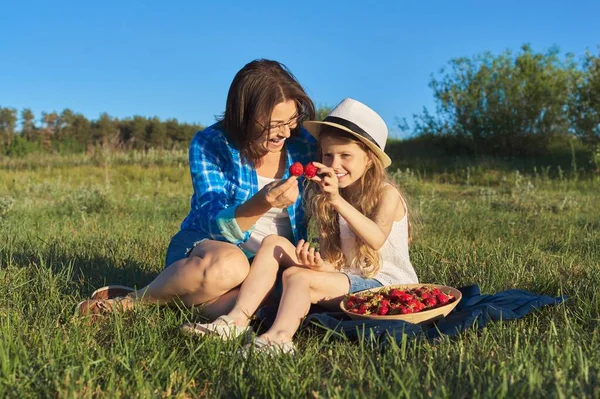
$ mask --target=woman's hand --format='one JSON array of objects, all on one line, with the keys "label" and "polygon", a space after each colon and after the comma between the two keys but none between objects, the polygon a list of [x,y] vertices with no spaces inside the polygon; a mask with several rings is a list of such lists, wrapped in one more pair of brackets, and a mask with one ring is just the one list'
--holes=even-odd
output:
[{"label": "woman's hand", "polygon": [[338,179],[333,168],[328,167],[322,163],[316,162],[312,163],[318,168],[317,172],[318,172],[317,176],[310,179],[310,180],[318,183],[321,189],[326,196],[328,201],[332,204],[337,201],[341,198],[339,191],[339,184]]},{"label": "woman's hand", "polygon": [[296,176],[292,176],[285,180],[272,182],[263,187],[259,192],[264,196],[264,200],[269,204],[271,208],[286,208],[295,203],[299,195],[299,189]]},{"label": "woman's hand", "polygon": [[322,259],[319,252],[315,251],[315,247],[310,248],[310,243],[306,241],[301,239],[296,247],[296,255],[301,266],[315,270],[322,270],[325,265],[325,263]]}]

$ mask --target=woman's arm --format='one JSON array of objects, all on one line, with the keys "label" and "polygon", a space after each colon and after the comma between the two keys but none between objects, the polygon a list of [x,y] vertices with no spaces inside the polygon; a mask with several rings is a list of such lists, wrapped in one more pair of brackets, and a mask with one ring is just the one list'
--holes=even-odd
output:
[{"label": "woman's arm", "polygon": [[227,213],[232,205],[231,183],[225,173],[226,167],[231,161],[231,156],[225,144],[208,136],[206,130],[195,135],[189,148],[189,159],[191,178],[194,192],[191,204],[195,226],[199,226],[200,230],[208,234],[212,240],[227,241],[237,244],[242,241],[243,235],[233,217],[233,212],[230,216]]},{"label": "woman's arm", "polygon": [[286,208],[292,205],[296,200],[299,194],[299,190],[296,175],[289,178],[282,181],[273,183],[266,186],[253,196],[246,202],[238,206],[235,212],[235,218],[240,230],[245,231],[252,227],[270,208]]},{"label": "woman's arm", "polygon": [[284,181],[273,183],[266,186],[244,203],[235,203],[231,191],[232,187],[235,183],[231,181],[231,177],[225,172],[231,165],[232,160],[230,151],[224,141],[213,139],[218,136],[210,136],[200,133],[195,136],[190,147],[190,169],[194,191],[192,206],[194,208],[195,224],[200,226],[201,230],[208,233],[211,239],[230,242],[237,244],[245,241],[252,226],[272,207],[284,208],[294,203],[299,194],[297,178],[292,177]]}]

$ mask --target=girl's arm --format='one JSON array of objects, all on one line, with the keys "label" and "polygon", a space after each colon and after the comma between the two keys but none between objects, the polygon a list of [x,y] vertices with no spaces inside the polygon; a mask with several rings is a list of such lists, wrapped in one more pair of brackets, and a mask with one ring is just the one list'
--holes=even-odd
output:
[{"label": "girl's arm", "polygon": [[383,245],[387,239],[391,231],[393,223],[398,215],[398,209],[402,210],[400,218],[404,216],[405,211],[401,201],[399,192],[393,186],[389,185],[384,188],[374,220],[370,219],[361,213],[343,198],[339,196],[330,202],[333,207],[346,221],[355,234],[363,240],[368,245],[375,250],[379,250]]},{"label": "girl's arm", "polygon": [[326,196],[328,201],[332,206],[346,221],[355,234],[363,240],[367,245],[376,250],[378,250],[382,247],[390,233],[393,223],[397,216],[403,217],[405,211],[401,200],[400,193],[393,186],[389,185],[384,187],[377,211],[373,220],[362,214],[342,197],[339,192],[339,186],[337,177],[333,169],[321,163],[312,162],[317,167],[320,174],[310,179],[317,182]]}]

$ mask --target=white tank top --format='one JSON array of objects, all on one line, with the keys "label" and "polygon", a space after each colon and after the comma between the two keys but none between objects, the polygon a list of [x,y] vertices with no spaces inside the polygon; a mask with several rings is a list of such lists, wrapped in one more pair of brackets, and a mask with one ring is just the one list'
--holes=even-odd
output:
[{"label": "white tank top", "polygon": [[[400,221],[394,222],[388,238],[379,251],[381,256],[382,265],[379,271],[373,278],[385,285],[418,283],[418,278],[410,261],[408,245],[408,219],[406,206],[403,199],[402,201],[405,209],[405,214]],[[350,274],[361,275],[360,269],[350,269],[351,260],[356,256],[355,251],[355,235],[344,218],[340,214],[339,216],[341,247],[348,265],[341,270]]]},{"label": "white tank top", "polygon": [[[242,248],[253,253],[256,253],[263,239],[267,236],[273,234],[285,237],[291,241],[293,241],[291,225],[289,218],[288,212],[286,208],[270,208],[255,224],[255,228],[246,242],[241,245]],[[280,179],[269,178],[258,175],[258,191],[266,185],[274,181],[279,181]]]}]

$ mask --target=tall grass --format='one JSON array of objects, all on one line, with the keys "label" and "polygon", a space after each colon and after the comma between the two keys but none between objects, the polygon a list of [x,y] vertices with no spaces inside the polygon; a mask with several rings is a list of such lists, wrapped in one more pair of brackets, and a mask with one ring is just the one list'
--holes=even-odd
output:
[{"label": "tall grass", "polygon": [[460,286],[477,283],[486,294],[514,287],[552,296],[569,295],[564,305],[544,308],[520,320],[492,324],[482,330],[472,329],[454,338],[445,338],[438,342],[406,338],[385,351],[368,338],[354,343],[316,327],[301,331],[296,339],[300,350],[294,358],[267,359],[250,357],[247,361],[234,354],[239,344],[188,338],[179,334],[178,325],[201,316],[190,310],[147,306],[127,315],[113,315],[104,322],[92,325],[71,316],[75,304],[101,285],[113,282],[143,287],[161,270],[167,244],[188,211],[191,186],[186,162],[181,154],[172,159],[116,160],[97,162],[86,158],[39,160],[21,164],[2,160],[0,174],[0,397],[12,397],[432,397],[599,397],[600,331],[600,242],[599,177],[570,174],[568,168],[554,174],[542,164],[529,172],[472,166],[432,174],[416,168],[397,170],[394,177],[410,197],[410,209],[416,216],[416,236],[410,254],[421,281]]}]

